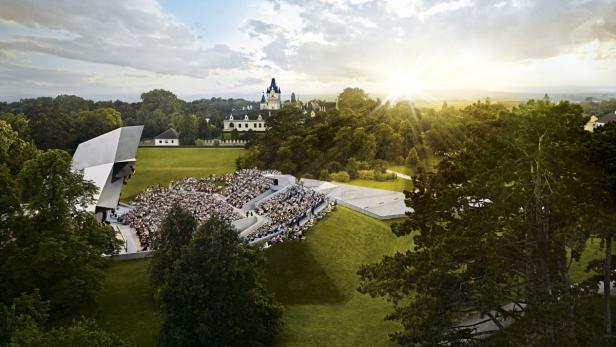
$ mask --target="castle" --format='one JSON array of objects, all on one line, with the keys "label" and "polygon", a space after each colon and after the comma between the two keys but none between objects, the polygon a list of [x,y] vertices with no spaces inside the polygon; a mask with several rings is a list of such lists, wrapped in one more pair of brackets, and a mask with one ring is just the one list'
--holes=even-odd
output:
[{"label": "castle", "polygon": [[267,89],[267,98],[264,92],[260,102],[260,110],[276,110],[280,109],[282,105],[281,94],[281,90],[276,84],[275,78],[272,78],[270,85]]},{"label": "castle", "polygon": [[[277,86],[275,78],[272,78],[269,86],[266,91],[262,95],[258,110],[249,105],[237,110],[232,110],[228,118],[223,121],[223,132],[231,132],[235,130],[239,132],[246,132],[250,131],[257,132],[262,132],[266,131],[266,120],[270,117],[278,112],[282,107],[281,89]],[[292,92],[290,103],[294,104],[300,108],[304,114],[308,114],[314,118],[318,112],[324,112],[328,109],[335,108],[335,103],[325,102],[314,100],[304,103],[298,100]]]},{"label": "castle", "polygon": [[223,121],[223,132],[229,132],[235,130],[239,132],[245,132],[249,131],[258,132],[263,132],[266,130],[265,123],[265,118],[270,116],[282,107],[281,91],[279,87],[277,86],[275,78],[272,78],[270,85],[262,96],[258,110],[254,109],[250,106],[243,108],[242,110],[232,111],[228,119]]}]

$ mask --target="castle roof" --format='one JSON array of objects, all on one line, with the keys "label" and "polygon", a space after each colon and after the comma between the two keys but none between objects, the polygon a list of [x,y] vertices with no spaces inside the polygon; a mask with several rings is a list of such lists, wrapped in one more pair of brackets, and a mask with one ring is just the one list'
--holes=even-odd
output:
[{"label": "castle roof", "polygon": [[277,93],[281,93],[280,89],[276,84],[275,78],[272,78],[270,85],[267,89],[267,91],[268,93],[273,90],[274,91]]},{"label": "castle roof", "polygon": [[[232,111],[231,114],[235,121],[244,121],[247,115],[249,120],[258,120],[260,114],[262,120],[266,120],[270,115],[274,115],[276,112],[276,110],[255,110],[242,110]],[[226,121],[229,120],[228,117],[227,117]]]},{"label": "castle roof", "polygon": [[599,123],[606,124],[610,122],[616,121],[616,113],[614,114],[608,114],[604,116],[599,118],[596,122]]},{"label": "castle roof", "polygon": [[262,94],[261,103],[265,103],[266,101],[264,94],[263,92]]}]

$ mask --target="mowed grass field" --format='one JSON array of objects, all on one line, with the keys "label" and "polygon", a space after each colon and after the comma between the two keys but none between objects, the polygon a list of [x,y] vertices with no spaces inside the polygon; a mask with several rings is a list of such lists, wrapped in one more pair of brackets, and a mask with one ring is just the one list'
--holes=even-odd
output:
[{"label": "mowed grass field", "polygon": [[110,265],[106,270],[106,277],[101,291],[95,303],[85,307],[77,316],[87,316],[95,319],[100,327],[121,337],[138,347],[155,346],[162,321],[162,318],[153,300],[152,290],[149,284],[149,277],[148,273],[149,263],[148,259],[125,261],[112,261]]},{"label": "mowed grass field", "polygon": [[[264,271],[267,287],[284,306],[284,329],[275,345],[282,346],[393,346],[387,335],[399,328],[396,323],[383,321],[384,316],[391,311],[391,305],[382,299],[374,299],[355,290],[360,282],[356,273],[361,265],[379,261],[383,255],[390,254],[411,248],[411,237],[397,238],[390,232],[390,223],[379,221],[343,207],[339,207],[310,229],[305,241],[290,241],[265,250],[267,262]],[[82,314],[96,319],[103,328],[120,336],[139,346],[153,346],[160,327],[161,317],[153,300],[147,276],[148,259],[113,262],[107,270],[107,276],[96,305],[86,308]]]},{"label": "mowed grass field", "polygon": [[238,148],[139,148],[137,152],[136,172],[134,176],[122,190],[121,200],[126,202],[131,200],[140,192],[144,190],[150,185],[165,184],[174,179],[185,177],[200,177],[215,174],[219,175],[235,171],[235,160],[243,153],[244,149]]},{"label": "mowed grass field", "polygon": [[305,241],[291,241],[267,250],[266,254],[268,261],[265,271],[268,288],[285,307],[284,321],[285,326],[277,344],[281,346],[391,346],[388,335],[399,327],[396,323],[384,321],[384,316],[391,312],[392,306],[382,299],[375,299],[355,291],[359,284],[359,279],[356,273],[362,264],[369,264],[377,262],[384,256],[411,248],[411,237],[398,238],[391,232],[389,223],[376,220],[341,206],[317,223],[309,232]]}]

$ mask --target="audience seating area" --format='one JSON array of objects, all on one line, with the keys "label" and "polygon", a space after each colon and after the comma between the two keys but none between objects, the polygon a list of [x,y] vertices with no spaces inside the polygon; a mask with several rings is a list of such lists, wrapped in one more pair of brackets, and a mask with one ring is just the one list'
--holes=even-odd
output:
[{"label": "audience seating area", "polygon": [[247,169],[218,177],[213,175],[205,178],[185,178],[173,181],[166,186],[149,187],[137,196],[131,204],[133,208],[121,216],[112,214],[120,222],[134,229],[140,240],[142,251],[150,250],[157,237],[160,224],[172,206],[178,205],[191,212],[199,224],[210,218],[218,218],[228,223],[257,214],[265,222],[244,238],[246,242],[253,243],[272,238],[265,246],[279,243],[286,239],[301,237],[309,226],[333,208],[333,203],[329,202],[324,194],[310,189],[301,184],[293,184],[257,203],[254,210],[244,211],[240,210],[245,204],[270,189],[273,183],[268,175],[278,175],[280,172]]}]

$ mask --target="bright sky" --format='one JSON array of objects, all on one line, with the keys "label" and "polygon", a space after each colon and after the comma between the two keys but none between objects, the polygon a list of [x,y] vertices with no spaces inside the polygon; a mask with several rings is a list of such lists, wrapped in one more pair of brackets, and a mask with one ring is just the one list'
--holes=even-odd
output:
[{"label": "bright sky", "polygon": [[539,93],[616,93],[616,0],[445,0],[274,0],[264,1],[232,0],[185,1],[163,0],[0,0],[0,100],[14,100],[22,97],[49,96],[66,93],[97,99],[137,100],[141,92],[156,88],[167,88],[186,100],[214,96],[257,98],[275,76],[286,100],[293,90],[298,96],[333,95],[348,86],[356,86],[378,95],[414,95],[481,91]]}]

